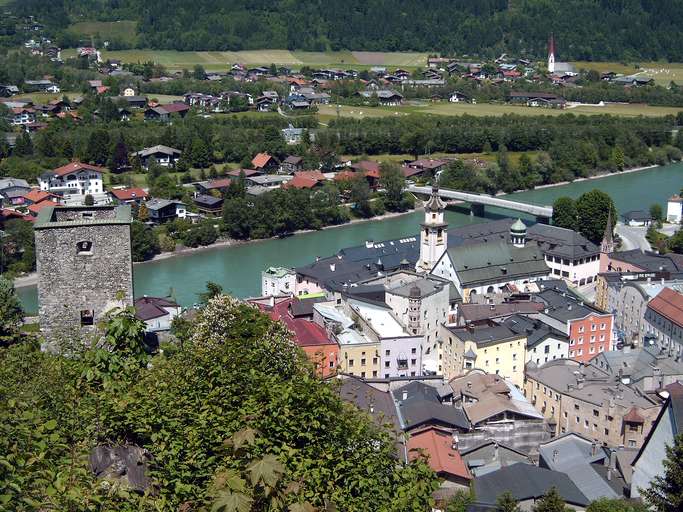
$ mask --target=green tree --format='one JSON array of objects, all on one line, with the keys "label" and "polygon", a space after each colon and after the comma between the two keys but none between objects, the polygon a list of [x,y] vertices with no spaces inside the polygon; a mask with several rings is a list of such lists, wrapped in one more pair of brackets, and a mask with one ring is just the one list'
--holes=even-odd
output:
[{"label": "green tree", "polygon": [[577,210],[575,201],[572,198],[564,196],[566,197],[561,197],[555,200],[553,204],[553,210],[552,221],[553,225],[564,228],[576,230],[577,225]]},{"label": "green tree", "polygon": [[20,333],[20,328],[23,323],[23,312],[12,282],[4,277],[0,275],[0,347],[18,340]]},{"label": "green tree", "polygon": [[95,129],[90,134],[85,151],[84,158],[87,162],[98,165],[102,165],[106,164],[108,158],[110,142],[109,133],[106,129]]},{"label": "green tree", "polygon": [[145,204],[143,202],[143,205],[142,203],[137,211],[137,220],[141,222],[142,223],[146,223],[149,219],[149,211]]},{"label": "green tree", "polygon": [[90,194],[86,194],[84,200],[84,205],[87,206],[93,206],[95,202],[94,199],[94,197]]},{"label": "green tree", "polygon": [[202,168],[207,168],[211,163],[211,152],[209,147],[203,139],[196,137],[192,139],[188,152],[188,159],[192,166]]},{"label": "green tree", "polygon": [[405,184],[404,176],[399,166],[392,163],[383,163],[380,168],[380,187],[384,189],[384,203],[387,210],[392,211],[403,211],[406,209],[403,200],[403,191]]},{"label": "green tree", "polygon": [[33,154],[34,150],[32,141],[30,135],[26,132],[22,132],[22,134],[17,137],[13,151],[13,155],[18,156],[29,156]]},{"label": "green tree", "polygon": [[619,146],[615,146],[612,152],[612,159],[617,170],[623,170],[625,166],[625,157],[623,149]]},{"label": "green tree", "polygon": [[114,146],[111,157],[110,167],[112,171],[117,172],[121,172],[127,170],[130,166],[129,158],[128,153],[129,153],[128,148],[121,136]]},{"label": "green tree", "polygon": [[223,288],[221,285],[211,281],[206,281],[206,291],[198,294],[199,299],[201,304],[207,304],[214,298],[223,294]]},{"label": "green tree", "polygon": [[366,218],[372,216],[372,208],[369,200],[370,198],[370,189],[367,180],[363,174],[361,173],[351,179],[351,185],[349,197],[350,200],[353,204],[353,210],[360,216]]},{"label": "green tree", "polygon": [[204,68],[200,64],[196,64],[194,67],[192,75],[194,79],[199,80],[205,80],[206,78],[206,73]]},{"label": "green tree", "polygon": [[499,512],[520,512],[520,507],[519,509],[518,503],[510,491],[507,491],[498,497],[497,501],[497,505]]},{"label": "green tree", "polygon": [[138,221],[134,221],[131,225],[131,235],[132,255],[133,261],[139,262],[151,259],[155,255],[160,253],[160,248],[157,236],[151,228]]},{"label": "green tree", "polygon": [[566,512],[566,508],[565,503],[555,487],[552,487],[549,491],[536,502],[532,509],[533,512]]},{"label": "green tree", "polygon": [[660,222],[664,220],[663,208],[662,207],[659,203],[655,203],[650,206],[649,211],[650,215],[655,222]]},{"label": "green tree", "polygon": [[586,238],[594,243],[599,244],[604,234],[610,212],[612,225],[609,229],[613,229],[616,222],[617,216],[616,208],[611,198],[607,193],[595,189],[582,195],[576,200],[577,222],[577,228]]},{"label": "green tree", "polygon": [[679,434],[675,437],[673,446],[666,446],[666,450],[667,458],[663,461],[664,467],[664,474],[656,476],[650,483],[649,488],[639,490],[645,501],[650,507],[658,512],[677,512],[683,510],[683,434]]},{"label": "green tree", "polygon": [[591,502],[585,512],[647,512],[649,508],[645,505],[637,502],[624,499],[617,499],[601,498],[592,502]]},{"label": "green tree", "polygon": [[669,250],[677,254],[683,254],[683,229],[680,229],[670,237],[667,242],[667,246]]}]

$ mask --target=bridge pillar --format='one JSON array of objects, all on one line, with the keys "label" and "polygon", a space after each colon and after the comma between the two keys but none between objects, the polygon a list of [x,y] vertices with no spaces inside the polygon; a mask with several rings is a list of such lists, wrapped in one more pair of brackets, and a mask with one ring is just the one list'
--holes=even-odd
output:
[{"label": "bridge pillar", "polygon": [[476,216],[483,217],[485,214],[485,206],[484,204],[472,203],[470,207],[470,215],[472,216]]},{"label": "bridge pillar", "polygon": [[550,219],[549,217],[541,216],[536,216],[536,219],[537,223],[544,224],[550,224]]}]

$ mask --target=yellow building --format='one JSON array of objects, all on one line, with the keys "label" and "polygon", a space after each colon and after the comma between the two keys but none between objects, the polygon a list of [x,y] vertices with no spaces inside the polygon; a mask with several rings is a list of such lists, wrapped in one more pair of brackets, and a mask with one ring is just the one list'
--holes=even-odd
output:
[{"label": "yellow building", "polygon": [[505,325],[490,325],[459,327],[444,327],[442,333],[442,342],[441,353],[444,376],[448,379],[452,378],[474,368],[478,368],[488,373],[498,375],[509,380],[519,388],[523,389],[524,379],[524,369],[526,357],[526,336],[515,333]]},{"label": "yellow building", "polygon": [[351,329],[347,329],[335,336],[339,345],[339,355],[338,370],[343,373],[364,378],[381,378],[380,367],[381,362],[380,353],[380,342],[371,340],[357,331]]}]

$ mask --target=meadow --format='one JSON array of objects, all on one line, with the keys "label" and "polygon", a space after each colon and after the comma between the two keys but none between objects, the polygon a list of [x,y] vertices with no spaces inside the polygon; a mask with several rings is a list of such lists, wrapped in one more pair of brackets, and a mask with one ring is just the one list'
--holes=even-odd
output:
[{"label": "meadow", "polygon": [[643,62],[636,64],[630,64],[611,62],[571,62],[578,69],[593,69],[601,73],[612,71],[618,73],[628,75],[635,74],[654,78],[655,82],[666,87],[672,81],[683,85],[683,63],[653,62]]},{"label": "meadow", "polygon": [[136,22],[132,21],[121,20],[121,21],[104,22],[98,21],[86,21],[77,23],[69,26],[69,31],[80,36],[85,37],[97,36],[103,40],[114,39],[126,42],[134,46],[137,40]]}]

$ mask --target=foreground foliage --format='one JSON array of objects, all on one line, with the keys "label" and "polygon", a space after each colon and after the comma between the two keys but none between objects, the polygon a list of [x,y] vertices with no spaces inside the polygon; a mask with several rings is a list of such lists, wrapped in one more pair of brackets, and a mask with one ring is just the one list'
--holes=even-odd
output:
[{"label": "foreground foliage", "polygon": [[[48,355],[26,344],[0,350],[0,510],[120,511],[135,510],[220,510],[227,511],[272,510],[428,510],[436,478],[423,462],[403,466],[397,462],[389,434],[339,398],[333,386],[318,380],[282,325],[273,323],[255,309],[222,295],[210,300],[193,327],[192,338],[170,357],[151,357],[139,350],[142,328],[128,311],[118,314],[106,327],[105,347],[85,349],[72,358]],[[114,482],[100,483],[88,471],[87,457],[94,445],[131,443],[147,449],[151,453],[150,474],[153,484],[143,495]]]}]

